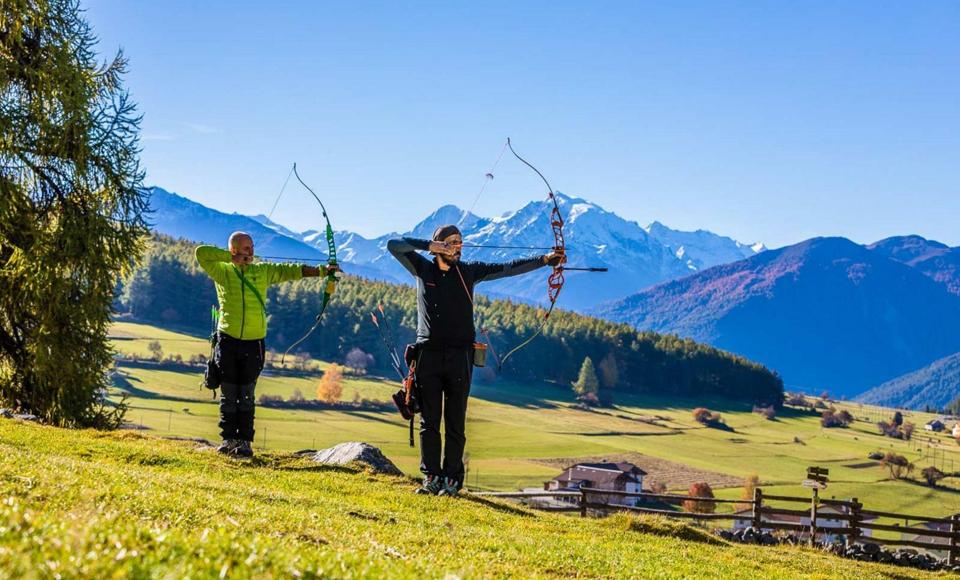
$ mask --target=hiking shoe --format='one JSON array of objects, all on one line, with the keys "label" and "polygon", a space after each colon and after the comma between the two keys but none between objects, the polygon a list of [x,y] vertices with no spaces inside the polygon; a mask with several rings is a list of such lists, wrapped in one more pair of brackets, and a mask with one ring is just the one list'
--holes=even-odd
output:
[{"label": "hiking shoe", "polygon": [[459,483],[455,479],[447,477],[443,481],[443,485],[437,495],[441,496],[456,497],[459,495]]},{"label": "hiking shoe", "polygon": [[253,451],[251,442],[247,441],[240,441],[234,452],[237,456],[246,458],[250,458],[254,456],[254,451]]},{"label": "hiking shoe", "polygon": [[415,493],[423,495],[436,495],[444,488],[443,479],[439,476],[427,476],[424,480],[424,482],[421,487],[415,490]]},{"label": "hiking shoe", "polygon": [[217,452],[223,454],[230,454],[234,453],[240,441],[235,439],[224,439],[220,445],[216,449]]}]

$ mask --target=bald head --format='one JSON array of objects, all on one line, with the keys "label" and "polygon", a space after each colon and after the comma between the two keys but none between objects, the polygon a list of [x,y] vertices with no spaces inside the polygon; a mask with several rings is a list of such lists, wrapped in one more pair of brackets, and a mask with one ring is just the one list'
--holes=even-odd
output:
[{"label": "bald head", "polygon": [[254,245],[252,237],[247,232],[238,231],[231,234],[228,241],[229,250],[231,254],[236,255],[248,256],[252,259],[254,255]]},{"label": "bald head", "polygon": [[231,251],[242,248],[246,244],[252,244],[253,241],[251,236],[247,233],[242,231],[236,231],[231,234],[228,241],[228,246]]}]

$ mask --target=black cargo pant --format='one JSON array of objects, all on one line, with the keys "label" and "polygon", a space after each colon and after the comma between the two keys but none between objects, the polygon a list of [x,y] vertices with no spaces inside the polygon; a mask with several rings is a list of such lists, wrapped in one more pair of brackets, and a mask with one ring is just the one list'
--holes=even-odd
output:
[{"label": "black cargo pant", "polygon": [[238,439],[252,442],[254,438],[255,385],[264,363],[264,340],[240,340],[219,332],[214,353],[214,360],[219,369],[221,377],[220,418],[219,425],[223,439]]},{"label": "black cargo pant", "polygon": [[[472,348],[434,348],[422,349],[416,369],[416,376],[421,406],[420,435],[421,461],[420,470],[426,475],[439,475],[455,479],[462,486],[464,475],[463,454],[466,440],[465,431],[466,413],[472,373]],[[441,442],[440,429],[441,417],[444,423],[445,448],[441,456]]]}]

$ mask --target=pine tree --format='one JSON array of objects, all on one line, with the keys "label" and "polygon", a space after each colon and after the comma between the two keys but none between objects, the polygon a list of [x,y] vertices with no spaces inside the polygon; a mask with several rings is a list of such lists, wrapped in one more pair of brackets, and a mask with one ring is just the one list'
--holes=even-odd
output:
[{"label": "pine tree", "polygon": [[143,248],[147,227],[143,215],[147,205],[139,162],[139,118],[120,80],[128,64],[121,53],[105,64],[98,63],[94,50],[97,41],[75,0],[5,0],[0,6],[0,289],[0,390],[0,404],[36,414],[49,423],[71,426],[113,427],[122,419],[123,406],[111,407],[103,398],[113,357],[106,337],[116,280],[130,270]]},{"label": "pine tree", "polygon": [[599,383],[593,363],[590,357],[586,357],[581,367],[577,381],[573,383],[573,391],[581,398],[585,398],[590,397],[595,399],[599,387]]}]

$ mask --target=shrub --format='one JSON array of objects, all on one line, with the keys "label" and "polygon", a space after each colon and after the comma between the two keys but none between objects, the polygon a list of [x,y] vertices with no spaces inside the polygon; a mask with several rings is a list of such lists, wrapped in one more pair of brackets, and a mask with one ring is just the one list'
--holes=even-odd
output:
[{"label": "shrub", "polygon": [[712,412],[708,409],[703,407],[699,407],[694,409],[692,413],[694,420],[702,424],[706,424],[712,416]]},{"label": "shrub", "polygon": [[844,410],[837,412],[833,407],[823,412],[821,416],[821,426],[825,428],[841,427],[842,428],[848,427],[854,420],[852,416],[848,411]]},{"label": "shrub", "polygon": [[802,407],[806,408],[812,406],[801,393],[787,393],[786,395],[785,404],[793,406]]},{"label": "shrub", "polygon": [[901,429],[901,438],[908,441],[912,438],[912,435],[915,429],[915,425],[912,423],[905,423]]},{"label": "shrub", "polygon": [[264,405],[272,403],[278,403],[284,401],[281,395],[275,395],[263,394],[258,397],[259,404]]},{"label": "shrub", "polygon": [[693,417],[696,421],[709,427],[718,428],[727,428],[720,413],[712,412],[708,409],[701,407],[693,410]]},{"label": "shrub", "polygon": [[753,406],[753,412],[758,414],[762,416],[768,420],[772,420],[775,418],[776,414],[774,407],[772,405],[768,406]]},{"label": "shrub", "polygon": [[345,358],[345,365],[349,368],[356,374],[361,375],[366,373],[368,367],[373,364],[374,360],[373,355],[367,353],[358,347],[354,347],[347,354]]},{"label": "shrub", "polygon": [[934,466],[930,466],[923,469],[921,473],[929,486],[936,487],[939,481],[947,475]]},{"label": "shrub", "polygon": [[[716,508],[716,504],[712,502],[699,501],[691,499],[683,501],[683,509],[688,512],[695,513],[713,513]],[[705,482],[693,483],[688,491],[688,495],[693,498],[714,498],[714,495],[709,484]]]},{"label": "shrub", "polygon": [[299,388],[296,388],[291,394],[288,400],[291,402],[297,403],[304,402],[305,398],[302,392]]}]

